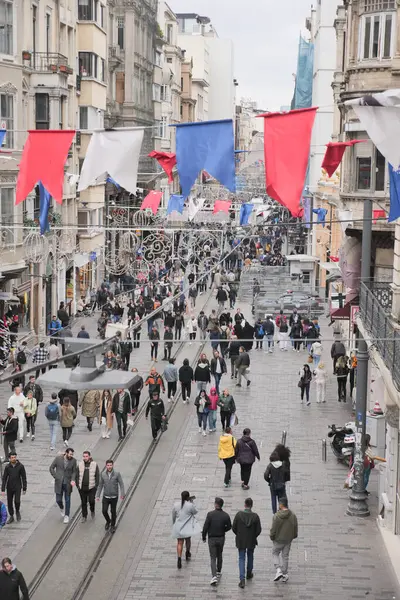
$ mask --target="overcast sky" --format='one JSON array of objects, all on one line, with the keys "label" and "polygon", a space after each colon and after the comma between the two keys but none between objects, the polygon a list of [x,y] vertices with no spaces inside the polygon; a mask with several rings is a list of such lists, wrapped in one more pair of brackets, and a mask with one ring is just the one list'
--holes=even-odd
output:
[{"label": "overcast sky", "polygon": [[209,17],[219,36],[232,39],[235,51],[235,75],[239,83],[237,98],[250,97],[258,103],[259,108],[267,110],[277,110],[283,105],[290,105],[294,86],[292,74],[296,71],[297,52],[300,31],[304,31],[305,18],[310,16],[311,0],[166,0],[174,12],[195,13]]}]

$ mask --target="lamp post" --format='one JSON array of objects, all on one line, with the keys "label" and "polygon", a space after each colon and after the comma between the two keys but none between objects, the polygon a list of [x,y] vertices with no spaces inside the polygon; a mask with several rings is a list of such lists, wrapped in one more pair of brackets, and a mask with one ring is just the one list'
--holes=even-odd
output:
[{"label": "lamp post", "polygon": [[[357,376],[356,399],[356,435],[354,455],[354,483],[349,496],[349,501],[346,513],[351,516],[366,517],[370,515],[367,500],[367,495],[364,483],[364,466],[366,421],[368,383],[368,364],[369,358],[367,345],[362,335],[359,334],[357,354]],[[361,282],[368,282],[370,278],[371,252],[372,232],[372,199],[364,200],[361,271]]]}]

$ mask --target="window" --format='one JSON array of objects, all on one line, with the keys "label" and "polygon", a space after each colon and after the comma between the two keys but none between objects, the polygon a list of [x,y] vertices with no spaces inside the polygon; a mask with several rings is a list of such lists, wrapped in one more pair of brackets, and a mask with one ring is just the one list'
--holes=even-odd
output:
[{"label": "window", "polygon": [[161,100],[164,101],[168,101],[169,99],[169,90],[167,85],[161,85]]},{"label": "window", "polygon": [[388,10],[396,8],[396,0],[364,0],[364,12],[375,12]]},{"label": "window", "polygon": [[153,101],[161,102],[161,86],[157,84],[153,84]]},{"label": "window", "polygon": [[46,13],[46,53],[49,54],[51,50],[51,42],[50,31],[51,19],[51,15],[48,13]]},{"label": "window", "polygon": [[167,63],[170,64],[172,64],[173,60],[172,57],[168,57],[167,59]]},{"label": "window", "polygon": [[98,78],[98,57],[96,54],[89,52],[79,52],[79,72],[82,77],[91,77]]},{"label": "window", "polygon": [[105,60],[103,59],[101,59],[101,69],[100,78],[102,82],[105,82]]},{"label": "window", "polygon": [[303,271],[302,273],[303,277],[302,278],[302,282],[305,284],[310,284],[311,280],[311,278],[310,271]]},{"label": "window", "polygon": [[0,120],[5,123],[5,127],[7,131],[3,145],[4,148],[13,148],[14,142],[14,96],[10,94],[0,94]]},{"label": "window", "polygon": [[93,20],[97,22],[98,18],[98,12],[99,4],[98,0],[94,0],[94,7],[93,16]]},{"label": "window", "polygon": [[49,99],[49,94],[36,93],[35,96],[35,113],[36,129],[40,129],[44,130],[50,128],[50,122]]},{"label": "window", "polygon": [[78,0],[78,20],[86,20],[90,21],[94,20],[93,0]]},{"label": "window", "polygon": [[124,32],[125,22],[124,17],[118,17],[117,20],[117,42],[118,46],[122,49],[124,49]]},{"label": "window", "polygon": [[9,55],[13,55],[13,4],[12,0],[0,0],[0,53]]},{"label": "window", "polygon": [[371,157],[357,157],[356,162],[357,189],[358,190],[369,190],[371,187],[371,172],[372,162]]},{"label": "window", "polygon": [[104,20],[105,12],[105,8],[103,4],[100,4],[100,25],[103,29],[104,28],[104,24],[105,18]]},{"label": "window", "polygon": [[378,149],[376,149],[375,156],[375,191],[385,191],[386,162],[385,157],[380,153]]},{"label": "window", "polygon": [[64,119],[64,102],[65,98],[64,96],[60,96],[59,103],[59,129],[63,129]]},{"label": "window", "polygon": [[170,46],[173,42],[173,26],[172,24],[168,24],[167,27],[167,32],[166,30],[167,36],[167,41]]},{"label": "window", "polygon": [[80,106],[79,109],[79,117],[80,129],[83,130],[87,130],[88,128],[88,107],[86,106]]},{"label": "window", "polygon": [[169,139],[169,130],[166,116],[164,116],[161,118],[160,127],[160,137],[162,137],[164,139]]},{"label": "window", "polygon": [[395,13],[382,13],[368,16],[364,15],[360,21],[360,43],[359,56],[360,60],[367,60],[376,59],[374,60],[388,59],[393,56],[395,36]]},{"label": "window", "polygon": [[[2,225],[13,227],[14,223],[14,205],[15,201],[14,196],[14,187],[0,187],[0,218]],[[10,244],[13,242],[14,236],[13,231],[7,229],[3,231],[3,239],[5,243]]]},{"label": "window", "polygon": [[37,8],[36,6],[32,6],[32,39],[33,57],[34,67],[35,65],[36,45],[36,28],[37,12]]},{"label": "window", "polygon": [[154,61],[156,66],[161,67],[162,67],[162,55],[160,52],[156,51],[154,57]]}]

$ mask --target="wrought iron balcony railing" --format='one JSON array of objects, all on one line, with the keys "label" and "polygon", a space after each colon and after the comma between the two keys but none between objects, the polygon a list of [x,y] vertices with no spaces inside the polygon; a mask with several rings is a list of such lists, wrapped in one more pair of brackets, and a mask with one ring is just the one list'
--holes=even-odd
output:
[{"label": "wrought iron balcony railing", "polygon": [[390,283],[371,283],[369,284],[361,283],[360,294],[360,317],[365,327],[372,338],[372,342],[379,352],[385,364],[390,371],[397,388],[400,389],[400,333],[390,315],[392,303],[392,293],[390,287]]}]

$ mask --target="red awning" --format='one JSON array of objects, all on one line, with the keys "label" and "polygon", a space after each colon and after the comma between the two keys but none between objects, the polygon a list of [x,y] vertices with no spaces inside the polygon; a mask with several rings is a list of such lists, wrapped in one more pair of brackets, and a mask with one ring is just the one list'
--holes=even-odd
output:
[{"label": "red awning", "polygon": [[333,310],[330,314],[332,320],[350,320],[351,310],[351,306],[358,304],[358,294],[355,292],[351,292],[347,294],[345,304],[341,307]]}]

